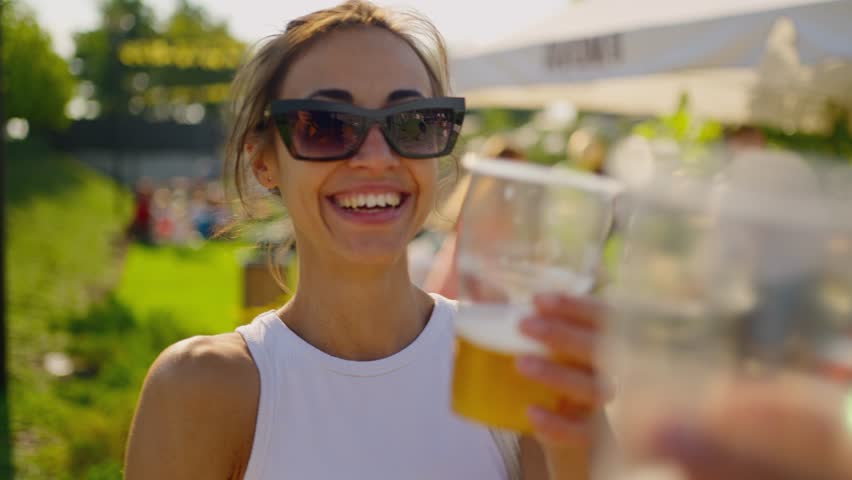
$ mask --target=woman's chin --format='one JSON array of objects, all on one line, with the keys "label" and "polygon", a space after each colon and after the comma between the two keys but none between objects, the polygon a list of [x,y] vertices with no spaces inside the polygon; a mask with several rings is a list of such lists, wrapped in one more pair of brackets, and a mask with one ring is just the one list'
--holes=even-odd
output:
[{"label": "woman's chin", "polygon": [[369,269],[384,267],[390,268],[403,259],[406,251],[407,242],[397,240],[395,241],[376,241],[379,239],[375,239],[371,241],[357,242],[347,242],[348,244],[341,249],[341,254],[348,263],[355,265],[361,265]]}]

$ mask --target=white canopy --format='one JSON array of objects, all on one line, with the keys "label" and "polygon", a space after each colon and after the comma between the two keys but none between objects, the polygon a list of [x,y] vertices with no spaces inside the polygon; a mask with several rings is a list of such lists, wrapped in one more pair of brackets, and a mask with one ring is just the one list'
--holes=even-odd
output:
[{"label": "white canopy", "polygon": [[831,104],[840,105],[852,112],[852,0],[720,0],[701,2],[678,0],[597,0],[573,4],[547,22],[479,50],[452,57],[451,68],[455,92],[466,96],[471,107],[494,106],[538,108],[556,101],[568,101],[582,109],[637,115],[667,113],[674,111],[683,92],[689,95],[691,110],[698,115],[732,123],[759,123],[809,131],[823,131],[829,124]]}]

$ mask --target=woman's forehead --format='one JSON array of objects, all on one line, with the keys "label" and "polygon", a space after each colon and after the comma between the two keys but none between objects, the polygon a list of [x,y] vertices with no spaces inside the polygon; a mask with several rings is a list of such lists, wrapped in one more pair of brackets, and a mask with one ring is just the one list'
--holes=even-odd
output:
[{"label": "woman's forehead", "polygon": [[412,47],[402,39],[387,30],[375,27],[359,27],[336,31],[325,35],[315,43],[291,65],[279,90],[279,98],[305,98],[320,90],[340,90],[350,92],[354,103],[367,107],[376,108],[385,104],[389,95],[398,90],[418,91],[424,96],[431,96],[432,89],[427,69]]}]

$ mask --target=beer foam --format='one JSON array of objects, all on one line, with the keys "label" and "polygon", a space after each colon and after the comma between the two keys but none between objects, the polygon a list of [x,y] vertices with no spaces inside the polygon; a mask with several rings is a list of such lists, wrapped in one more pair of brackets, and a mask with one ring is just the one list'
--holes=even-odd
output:
[{"label": "beer foam", "polygon": [[505,256],[485,259],[477,255],[460,253],[458,260],[458,267],[461,277],[466,280],[460,283],[460,292],[462,301],[469,295],[468,288],[471,283],[490,292],[502,292],[506,300],[515,305],[529,303],[536,294],[563,292],[579,295],[583,295],[591,291],[596,281],[593,275],[579,274],[569,269],[538,264],[513,257],[514,252],[521,256],[525,251],[513,252],[507,247],[503,247]]},{"label": "beer foam", "polygon": [[462,303],[460,307],[455,323],[456,334],[469,342],[486,349],[512,355],[528,353],[541,354],[547,354],[548,350],[540,343],[526,336],[520,332],[519,327],[520,321],[532,312],[532,306],[528,304],[482,304]]}]

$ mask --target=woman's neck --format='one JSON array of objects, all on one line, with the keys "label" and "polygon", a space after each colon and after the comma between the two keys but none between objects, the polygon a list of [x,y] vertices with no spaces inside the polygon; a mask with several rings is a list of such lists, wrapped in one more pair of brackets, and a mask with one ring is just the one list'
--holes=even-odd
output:
[{"label": "woman's neck", "polygon": [[366,361],[384,358],[399,352],[415,340],[425,327],[433,307],[433,299],[409,281],[406,258],[403,256],[389,268],[367,272],[356,269],[343,269],[338,266],[325,265],[321,262],[310,262],[300,258],[300,275],[298,289],[292,300],[278,311],[279,316],[291,330],[313,346],[335,357],[351,360]]}]

